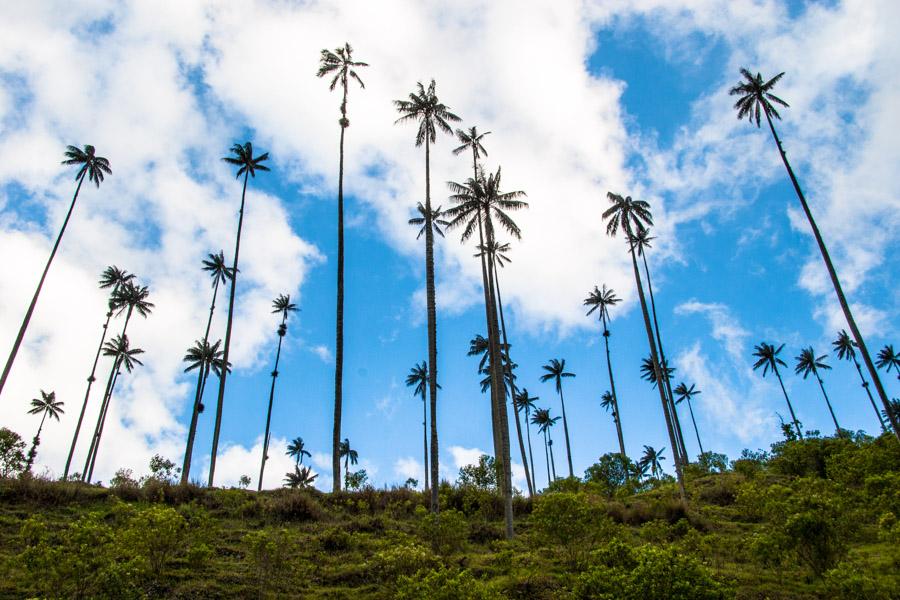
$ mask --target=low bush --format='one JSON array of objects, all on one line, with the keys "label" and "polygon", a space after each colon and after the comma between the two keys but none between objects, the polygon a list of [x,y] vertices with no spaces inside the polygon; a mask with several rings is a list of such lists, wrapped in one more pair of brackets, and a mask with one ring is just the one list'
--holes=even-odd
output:
[{"label": "low bush", "polygon": [[436,514],[427,512],[426,508],[419,506],[416,511],[419,522],[419,535],[430,544],[433,551],[442,555],[448,555],[462,550],[469,535],[469,526],[465,516],[460,512],[453,509],[446,509]]},{"label": "low bush", "polygon": [[395,595],[393,597],[397,600],[501,600],[501,596],[486,585],[473,577],[469,571],[442,568],[425,572],[410,576],[403,576],[399,578]]},{"label": "low bush", "polygon": [[273,522],[301,521],[317,521],[323,518],[323,509],[317,500],[306,490],[296,490],[280,489],[261,497],[262,513],[266,519]]}]

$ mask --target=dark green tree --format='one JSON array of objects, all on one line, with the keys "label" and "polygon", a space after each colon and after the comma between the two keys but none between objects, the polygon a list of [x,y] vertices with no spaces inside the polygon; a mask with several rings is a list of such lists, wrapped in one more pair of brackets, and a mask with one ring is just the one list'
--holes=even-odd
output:
[{"label": "dark green tree", "polygon": [[644,452],[640,460],[640,464],[649,467],[651,473],[653,477],[657,479],[664,473],[660,462],[666,460],[663,455],[664,447],[658,451],[651,446],[643,445]]},{"label": "dark green tree", "polygon": [[339,457],[344,459],[345,480],[345,484],[350,474],[349,469],[349,464],[356,465],[358,462],[358,452],[350,447],[349,439],[345,438],[341,443],[339,447]]},{"label": "dark green tree", "polygon": [[293,489],[311,487],[318,475],[313,473],[309,466],[304,466],[301,468],[298,463],[295,467],[294,472],[289,472],[286,474],[284,486]]},{"label": "dark green tree", "polygon": [[286,454],[295,458],[295,466],[298,467],[302,464],[304,455],[311,457],[311,453],[306,450],[304,440],[300,437],[296,437],[288,445]]}]

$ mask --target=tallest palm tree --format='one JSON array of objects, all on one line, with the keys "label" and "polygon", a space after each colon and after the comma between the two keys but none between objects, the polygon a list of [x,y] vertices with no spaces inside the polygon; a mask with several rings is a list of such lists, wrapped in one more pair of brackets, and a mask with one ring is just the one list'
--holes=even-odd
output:
[{"label": "tallest palm tree", "polygon": [[796,177],[789,163],[781,141],[774,127],[773,118],[780,120],[780,116],[773,103],[786,108],[790,105],[772,93],[773,88],[783,76],[783,72],[765,82],[759,72],[755,77],[744,67],[740,72],[744,79],[730,90],[730,95],[740,96],[735,105],[738,119],[748,118],[751,124],[755,122],[759,128],[763,112],[784,165],[812,230],[844,315],[871,378],[890,419],[895,435],[900,441],[900,418],[891,411],[889,400],[849,306],[826,246]]},{"label": "tallest palm tree", "polygon": [[340,458],[338,454],[341,431],[342,404],[343,346],[344,272],[344,218],[343,195],[344,149],[345,132],[349,125],[347,110],[348,83],[350,78],[356,80],[362,89],[366,87],[356,71],[357,68],[369,66],[367,63],[352,60],[352,48],[348,42],[333,52],[326,49],[321,50],[320,64],[317,76],[321,78],[327,75],[333,75],[329,87],[332,92],[339,84],[342,90],[340,133],[338,199],[338,233],[336,323],[335,368],[335,395],[332,449],[333,463],[333,491],[340,491]]},{"label": "tallest palm tree", "polygon": [[417,82],[417,91],[409,94],[408,100],[395,100],[394,104],[401,116],[395,123],[413,121],[418,122],[416,146],[425,146],[425,204],[423,213],[426,242],[426,287],[427,305],[429,400],[431,415],[431,508],[435,513],[438,509],[438,446],[436,417],[437,389],[436,306],[434,276],[434,251],[433,214],[430,198],[430,145],[436,142],[437,129],[449,134],[454,133],[449,122],[457,122],[461,119],[451,112],[447,106],[440,102],[436,94],[436,82],[432,79],[426,91],[421,82]]},{"label": "tallest palm tree", "polygon": [[[228,312],[222,360],[222,365],[229,365],[229,353],[230,349],[236,286],[238,277],[239,253],[247,186],[249,176],[255,177],[256,171],[269,171],[268,167],[261,164],[269,158],[268,152],[254,157],[252,144],[248,141],[244,145],[234,144],[231,149],[232,155],[222,158],[226,163],[237,166],[236,177],[244,176],[233,263]],[[226,381],[228,372],[228,368],[223,368],[220,375],[208,480],[208,485],[212,487],[214,480],[217,450],[219,438]]]},{"label": "tallest palm tree", "polygon": [[73,212],[85,176],[98,187],[104,179],[105,174],[111,174],[108,159],[95,155],[95,148],[90,145],[85,145],[83,150],[69,144],[64,155],[67,159],[61,162],[65,165],[81,165],[76,175],[77,185],[71,203],[31,301],[24,318],[3,371],[0,377],[0,394],[1,394],[31,319],[48,272],[59,246]]}]

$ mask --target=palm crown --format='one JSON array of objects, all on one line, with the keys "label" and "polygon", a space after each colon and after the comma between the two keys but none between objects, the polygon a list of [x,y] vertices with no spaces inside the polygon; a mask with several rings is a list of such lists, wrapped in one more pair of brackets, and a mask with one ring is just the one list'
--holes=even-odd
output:
[{"label": "palm crown", "polygon": [[630,243],[633,244],[639,256],[643,256],[645,250],[652,247],[650,242],[656,238],[649,235],[650,231],[649,227],[641,227],[630,237]]},{"label": "palm crown", "polygon": [[56,400],[55,392],[52,391],[48,393],[41,389],[41,398],[36,398],[31,400],[31,409],[27,412],[30,414],[38,414],[45,413],[45,416],[49,416],[59,421],[59,416],[64,413],[63,407],[64,402]]},{"label": "palm crown", "polygon": [[763,368],[763,376],[765,377],[770,368],[773,372],[777,371],[777,365],[787,366],[785,362],[777,357],[784,347],[784,343],[776,349],[773,345],[763,342],[754,347],[754,351],[753,355],[759,359],[753,364],[753,369],[756,370],[761,367]]},{"label": "palm crown", "polygon": [[594,289],[584,301],[584,306],[591,306],[585,316],[589,316],[599,309],[598,318],[605,323],[610,317],[608,309],[621,301],[612,289],[608,289],[604,283],[601,290],[595,286]]},{"label": "palm crown", "polygon": [[610,391],[607,390],[602,393],[600,403],[603,408],[608,411],[612,411],[612,412],[615,417],[615,401]]},{"label": "palm crown", "polygon": [[323,77],[330,74],[334,74],[329,87],[332,92],[340,82],[345,95],[340,108],[342,116],[340,123],[344,128],[349,126],[349,122],[346,118],[346,94],[349,77],[356,80],[362,89],[366,87],[356,71],[357,68],[370,66],[366,63],[352,60],[353,49],[348,42],[342,47],[338,48],[333,51],[322,49],[317,77]]},{"label": "palm crown", "polygon": [[831,343],[834,347],[834,351],[838,354],[838,358],[842,360],[854,360],[856,353],[855,347],[857,346],[856,342],[852,340],[847,332],[842,329],[839,333],[837,339]]},{"label": "palm crown", "polygon": [[136,356],[145,352],[141,349],[137,348],[131,348],[129,342],[127,335],[119,335],[104,344],[103,354],[106,356],[114,356],[119,362],[120,367],[124,366],[128,372],[132,372],[135,364],[140,365],[144,365]]},{"label": "palm crown", "polygon": [[623,196],[608,191],[607,196],[612,205],[602,215],[603,220],[607,220],[607,235],[614,237],[620,228],[624,231],[630,242],[636,231],[640,231],[653,224],[649,203],[642,200],[634,200],[629,196]]},{"label": "palm crown", "polygon": [[[657,384],[657,380],[656,371],[654,367],[653,362],[650,357],[647,357],[642,359],[640,370],[641,372],[641,378],[651,383],[654,388]],[[666,359],[660,360],[660,368],[661,372],[665,377],[670,378],[676,370],[674,367],[669,367]]]},{"label": "palm crown", "polygon": [[146,317],[151,313],[155,305],[147,300],[149,296],[149,290],[147,286],[139,286],[128,281],[116,289],[111,300],[114,307],[118,309],[118,316],[129,309],[135,311],[141,316]]},{"label": "palm crown", "polygon": [[290,302],[290,295],[281,294],[273,301],[272,306],[273,308],[272,313],[282,313],[284,319],[286,319],[289,313],[299,311],[295,303]]},{"label": "palm crown", "polygon": [[673,391],[676,396],[676,404],[680,403],[684,400],[689,400],[702,392],[699,390],[695,389],[695,384],[692,384],[689,388],[683,381],[675,387]]},{"label": "palm crown", "polygon": [[[221,375],[223,364],[223,350],[220,350],[221,340],[217,340],[214,344],[210,344],[208,340],[197,340],[194,345],[188,349],[183,359],[189,365],[184,370],[185,373],[198,368],[210,367],[217,376]],[[231,372],[231,365],[229,360],[228,371]]]},{"label": "palm crown", "polygon": [[733,107],[738,111],[737,118],[742,119],[747,117],[751,123],[755,122],[759,128],[761,111],[764,111],[766,115],[780,120],[781,118],[773,103],[785,107],[790,106],[784,101],[770,92],[785,73],[780,73],[768,81],[764,81],[759,72],[755,77],[746,69],[741,67],[740,72],[744,79],[741,83],[734,86],[728,93],[733,96],[741,96]]},{"label": "palm crown", "polygon": [[287,448],[287,455],[295,458],[298,464],[302,462],[304,456],[311,456],[311,453],[306,450],[304,440],[300,437],[295,437],[290,443]]},{"label": "palm crown", "polygon": [[527,389],[528,388],[522,388],[514,397],[514,405],[516,409],[520,411],[524,409],[529,412],[535,410],[535,401],[539,400],[539,397],[531,397]]},{"label": "palm crown", "polygon": [[811,346],[801,350],[800,354],[795,359],[797,362],[795,368],[795,374],[801,374],[805,380],[810,373],[817,375],[820,369],[825,370],[832,368],[823,361],[827,358],[827,354],[816,357],[815,352]]},{"label": "palm crown", "polygon": [[529,207],[527,203],[518,199],[527,195],[523,191],[501,192],[501,167],[496,172],[485,177],[481,172],[477,178],[470,178],[463,184],[448,181],[448,186],[452,193],[450,200],[456,205],[446,211],[445,215],[452,219],[448,228],[455,228],[466,223],[460,240],[465,241],[476,231],[480,221],[480,211],[484,211],[486,217],[495,217],[506,231],[517,239],[521,239],[521,230],[505,212]]},{"label": "palm crown", "polygon": [[544,409],[536,409],[533,414],[531,419],[531,423],[538,426],[539,432],[543,433],[553,426],[559,421],[560,417],[551,417],[549,408]]},{"label": "palm crown", "polygon": [[409,93],[409,100],[395,100],[394,105],[402,116],[394,122],[399,123],[410,121],[419,121],[416,139],[416,146],[420,146],[427,141],[431,143],[435,143],[437,127],[447,134],[454,133],[448,122],[459,122],[461,119],[450,111],[449,107],[440,102],[436,95],[436,82],[432,79],[426,91],[421,82],[417,82],[417,92]]},{"label": "palm crown", "polygon": [[358,461],[358,454],[356,450],[351,449],[349,439],[345,438],[339,445],[339,453],[342,458],[348,459],[350,464],[356,465]]},{"label": "palm crown", "polygon": [[76,179],[80,179],[85,175],[99,187],[100,183],[104,180],[104,174],[111,174],[111,170],[107,158],[96,156],[94,146],[90,145],[85,145],[83,151],[75,146],[69,145],[64,154],[67,158],[60,164],[69,165],[81,165],[76,175]]},{"label": "palm crown", "polygon": [[428,374],[427,364],[424,360],[421,364],[416,364],[410,371],[406,379],[406,385],[410,387],[415,386],[414,391],[414,395],[420,395],[423,401],[424,401],[426,397]]},{"label": "palm crown", "polygon": [[107,289],[111,287],[119,287],[124,284],[133,280],[135,275],[128,273],[124,270],[120,269],[114,265],[107,267],[103,272],[99,281],[99,287],[102,289]]},{"label": "palm crown", "polygon": [[454,155],[458,155],[466,151],[471,150],[473,154],[473,161],[477,162],[479,158],[489,156],[481,142],[483,138],[492,132],[478,133],[476,126],[472,126],[467,130],[457,129],[456,134],[458,141],[462,143],[452,151]]},{"label": "palm crown", "polygon": [[[425,233],[429,215],[427,209],[420,201],[417,205],[417,210],[421,216],[409,219],[408,224],[421,227],[416,239],[419,239]],[[435,209],[431,209],[430,216],[430,220],[432,225],[433,231],[442,237],[445,237],[441,227],[447,227],[451,223],[441,218],[445,213],[442,211],[440,205]]]},{"label": "palm crown", "polygon": [[879,351],[876,360],[877,367],[884,369],[888,374],[893,368],[900,376],[900,353],[894,352],[893,344],[887,344]]},{"label": "palm crown", "polygon": [[285,479],[285,485],[293,489],[305,487],[312,485],[312,484],[318,475],[313,473],[309,466],[302,466],[304,467],[295,466],[294,472],[287,472]]},{"label": "palm crown", "polygon": [[227,266],[224,257],[224,253],[221,249],[218,254],[209,253],[207,259],[202,260],[203,270],[209,272],[212,279],[212,284],[220,283],[224,284],[228,280],[233,280],[234,274],[233,269]]},{"label": "palm crown", "polygon": [[548,372],[541,376],[539,381],[544,382],[551,380],[554,380],[555,386],[557,392],[561,392],[562,382],[563,378],[575,377],[574,373],[565,372],[565,359],[551,359],[547,365],[543,365],[542,368]]},{"label": "palm crown", "polygon": [[254,158],[252,143],[248,141],[243,145],[235,143],[230,150],[233,155],[221,158],[225,162],[239,167],[236,173],[236,178],[238,178],[246,173],[255,178],[255,171],[270,171],[268,167],[262,164],[264,161],[268,160],[269,156],[267,152]]}]

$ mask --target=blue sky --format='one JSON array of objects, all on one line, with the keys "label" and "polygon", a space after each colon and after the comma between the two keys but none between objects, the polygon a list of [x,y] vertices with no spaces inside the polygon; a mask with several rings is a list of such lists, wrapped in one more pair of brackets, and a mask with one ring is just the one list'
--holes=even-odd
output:
[{"label": "blue sky", "polygon": [[[789,364],[806,344],[825,355],[842,321],[819,257],[768,134],[735,119],[727,92],[742,65],[769,75],[788,71],[778,93],[791,104],[779,129],[840,270],[872,351],[897,339],[897,215],[898,181],[891,167],[900,147],[890,136],[900,49],[884,25],[892,4],[683,1],[679,2],[561,3],[554,7],[472,2],[452,9],[430,4],[391,3],[377,13],[365,5],[316,3],[298,8],[260,2],[253,9],[199,2],[174,21],[136,4],[98,4],[61,15],[50,2],[16,10],[0,38],[0,151],[11,158],[0,168],[0,243],[6,255],[19,257],[0,278],[0,334],[10,343],[71,192],[71,175],[57,164],[66,143],[93,143],[111,160],[115,174],[99,189],[85,190],[0,408],[0,420],[27,437],[35,424],[24,408],[40,387],[56,389],[68,413],[48,430],[39,463],[56,474],[62,467],[103,315],[104,298],[93,282],[109,262],[131,270],[151,287],[157,313],[133,329],[133,342],[147,350],[147,367],[123,387],[97,468],[104,480],[119,466],[142,472],[155,451],[181,462],[193,377],[180,374],[183,350],[202,333],[211,290],[199,266],[207,251],[232,252],[240,187],[219,157],[237,140],[272,153],[271,170],[251,182],[238,293],[234,374],[228,381],[219,468],[223,485],[257,473],[278,318],[267,307],[278,293],[291,293],[302,310],[290,320],[273,414],[273,449],[264,485],[277,486],[290,460],[282,456],[284,441],[303,436],[324,489],[328,487],[333,388],[338,97],[314,76],[318,50],[351,40],[359,57],[373,65],[362,73],[368,88],[351,90],[348,137],[344,431],[376,485],[388,485],[421,476],[421,404],[403,383],[409,368],[426,355],[423,246],[406,222],[424,190],[423,159],[411,126],[395,126],[391,102],[434,75],[441,99],[470,123],[489,131],[487,168],[503,167],[505,187],[526,190],[531,208],[515,217],[524,230],[501,277],[513,355],[522,385],[559,415],[559,402],[551,385],[538,382],[543,363],[561,357],[577,376],[564,387],[576,472],[617,447],[612,419],[598,405],[607,384],[599,323],[585,316],[581,303],[594,285],[608,284],[625,300],[612,314],[612,352],[627,451],[637,457],[645,444],[669,449],[657,394],[639,378],[639,362],[648,352],[624,240],[605,238],[600,217],[608,190],[648,199],[654,206],[658,238],[649,257],[665,348],[681,379],[702,389],[694,408],[705,448],[736,456],[744,448],[764,448],[778,437],[778,414],[787,415],[778,384],[751,371],[753,345],[763,341],[786,344],[782,356]],[[476,260],[450,231],[438,250],[439,429],[443,475],[453,480],[459,467],[491,447],[487,396],[479,393],[476,360],[465,356],[470,337],[485,330]],[[850,364],[831,358],[825,380],[842,427],[877,432],[878,424]],[[803,381],[788,369],[784,379],[805,428],[831,432],[830,418],[813,380]],[[444,136],[433,150],[432,198],[446,205],[446,182],[468,178],[469,161],[451,156],[452,140]],[[210,385],[198,435],[194,477],[200,479],[208,462],[215,389]],[[79,72],[79,57],[99,56],[106,68]],[[562,427],[555,430],[557,466],[564,464]],[[682,412],[689,452],[696,453],[695,436]],[[221,300],[213,336],[225,333]],[[882,380],[895,397],[900,389],[892,376]]]}]

